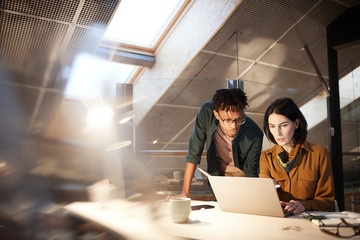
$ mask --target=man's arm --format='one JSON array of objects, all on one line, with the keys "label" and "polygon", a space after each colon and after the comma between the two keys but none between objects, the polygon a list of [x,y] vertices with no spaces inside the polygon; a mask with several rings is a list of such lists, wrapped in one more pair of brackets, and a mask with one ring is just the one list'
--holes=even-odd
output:
[{"label": "man's arm", "polygon": [[263,140],[262,136],[260,137],[258,137],[251,146],[250,150],[248,153],[247,158],[245,161],[245,163],[243,169],[246,175],[244,176],[249,177],[258,177],[259,163],[259,159],[261,154],[262,148],[262,140]]},{"label": "man's arm", "polygon": [[189,141],[188,153],[185,159],[186,163],[184,177],[184,181],[182,191],[182,195],[189,197],[190,187],[194,173],[198,164],[200,164],[202,154],[207,137],[207,129],[208,123],[213,115],[210,102],[203,104],[196,118],[193,131]]},{"label": "man's arm", "polygon": [[184,179],[182,191],[182,195],[186,195],[184,196],[189,197],[190,187],[193,176],[197,166],[196,164],[188,162],[186,162],[185,172],[184,175]]}]

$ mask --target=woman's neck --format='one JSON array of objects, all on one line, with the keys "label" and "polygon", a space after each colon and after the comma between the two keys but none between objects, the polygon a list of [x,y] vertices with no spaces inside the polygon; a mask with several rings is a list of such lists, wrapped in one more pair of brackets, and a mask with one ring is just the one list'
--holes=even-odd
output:
[{"label": "woman's neck", "polygon": [[288,146],[283,146],[283,148],[285,151],[288,156],[290,152],[292,148],[293,147]]}]

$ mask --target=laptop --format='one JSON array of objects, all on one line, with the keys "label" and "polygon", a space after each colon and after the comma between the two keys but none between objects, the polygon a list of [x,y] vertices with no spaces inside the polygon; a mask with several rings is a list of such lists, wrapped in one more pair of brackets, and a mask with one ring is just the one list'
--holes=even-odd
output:
[{"label": "laptop", "polygon": [[273,179],[269,178],[239,177],[212,176],[202,169],[200,168],[196,168],[208,178],[220,208],[222,211],[266,216],[279,217],[283,217],[288,216],[284,212],[279,199]]}]

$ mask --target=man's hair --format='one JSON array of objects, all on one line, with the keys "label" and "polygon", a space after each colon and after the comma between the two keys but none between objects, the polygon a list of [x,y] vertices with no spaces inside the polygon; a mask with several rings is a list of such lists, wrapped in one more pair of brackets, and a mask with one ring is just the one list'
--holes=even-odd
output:
[{"label": "man's hair", "polygon": [[297,119],[299,119],[299,126],[295,130],[293,138],[293,144],[302,144],[305,140],[307,136],[307,122],[304,116],[298,107],[291,98],[280,98],[271,103],[267,109],[264,116],[264,121],[263,126],[264,132],[268,139],[275,144],[277,143],[270,131],[269,126],[268,117],[273,113],[285,116],[293,122]]},{"label": "man's hair", "polygon": [[247,102],[247,97],[245,93],[240,89],[235,88],[233,89],[221,89],[217,90],[213,96],[212,101],[212,109],[218,112],[220,110],[237,112],[241,112],[247,107],[245,106],[249,106]]}]

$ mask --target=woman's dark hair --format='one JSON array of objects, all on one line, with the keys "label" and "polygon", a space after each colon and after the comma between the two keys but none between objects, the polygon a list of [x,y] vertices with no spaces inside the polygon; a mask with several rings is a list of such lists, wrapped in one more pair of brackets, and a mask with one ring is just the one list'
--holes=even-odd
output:
[{"label": "woman's dark hair", "polygon": [[247,97],[245,93],[240,89],[236,88],[232,89],[221,89],[217,90],[213,96],[212,101],[212,109],[216,111],[223,110],[228,111],[241,112],[247,107],[245,106],[249,106],[247,102]]},{"label": "woman's dark hair", "polygon": [[264,132],[268,139],[275,144],[277,144],[274,138],[269,129],[269,124],[268,120],[269,116],[273,113],[282,115],[294,122],[297,119],[299,119],[299,126],[295,130],[293,138],[293,144],[302,144],[305,140],[307,136],[307,122],[305,118],[300,110],[293,100],[289,98],[280,98],[271,103],[267,109],[265,113],[263,126]]}]

